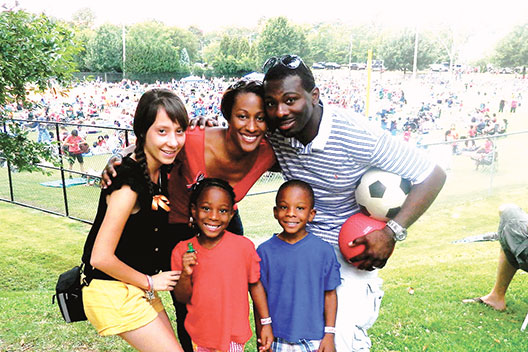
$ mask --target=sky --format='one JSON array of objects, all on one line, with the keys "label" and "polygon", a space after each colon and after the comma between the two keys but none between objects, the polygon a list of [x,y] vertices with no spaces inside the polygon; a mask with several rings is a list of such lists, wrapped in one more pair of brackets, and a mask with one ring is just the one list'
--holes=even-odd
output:
[{"label": "sky", "polygon": [[[245,0],[155,0],[145,1],[127,0],[18,0],[21,8],[31,12],[44,12],[48,15],[67,20],[79,9],[88,7],[94,11],[97,23],[130,24],[155,19],[169,25],[184,28],[193,25],[206,32],[230,26],[236,26],[253,28],[257,26],[260,19],[286,15],[290,21],[298,24],[339,21],[348,24],[376,23],[390,28],[415,27],[428,29],[448,25],[459,31],[469,31],[475,35],[468,47],[468,54],[480,52],[489,48],[515,25],[528,23],[528,0],[420,0],[322,0],[314,1],[268,0],[260,2]],[[13,0],[0,0],[0,3],[13,2]]]}]

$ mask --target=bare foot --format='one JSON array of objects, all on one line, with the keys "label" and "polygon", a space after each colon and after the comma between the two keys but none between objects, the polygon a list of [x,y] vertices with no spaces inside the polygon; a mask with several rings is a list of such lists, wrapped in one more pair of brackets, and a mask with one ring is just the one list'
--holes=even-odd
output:
[{"label": "bare foot", "polygon": [[462,300],[463,303],[478,303],[486,305],[496,310],[501,311],[505,311],[506,307],[504,302],[498,302],[491,299],[487,296],[483,296],[485,297],[479,297],[467,299]]},{"label": "bare foot", "polygon": [[504,311],[506,309],[506,305],[504,300],[503,299],[499,299],[495,297],[490,294],[487,295],[480,298],[482,302],[483,303],[491,307],[496,310],[500,311]]}]

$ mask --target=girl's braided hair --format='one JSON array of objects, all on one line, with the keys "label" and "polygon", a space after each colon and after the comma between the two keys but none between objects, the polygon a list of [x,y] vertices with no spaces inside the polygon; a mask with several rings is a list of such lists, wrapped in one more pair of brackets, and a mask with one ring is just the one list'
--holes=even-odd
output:
[{"label": "girl's braided hair", "polygon": [[184,131],[188,126],[188,115],[185,106],[179,97],[171,91],[167,89],[156,88],[148,91],[143,94],[140,99],[137,106],[134,117],[133,129],[136,137],[136,146],[134,151],[138,164],[142,167],[145,179],[147,182],[150,195],[154,195],[154,184],[151,180],[149,175],[146,157],[144,150],[146,136],[148,129],[152,126],[156,119],[157,113],[160,108],[164,109],[171,121],[178,123]]}]

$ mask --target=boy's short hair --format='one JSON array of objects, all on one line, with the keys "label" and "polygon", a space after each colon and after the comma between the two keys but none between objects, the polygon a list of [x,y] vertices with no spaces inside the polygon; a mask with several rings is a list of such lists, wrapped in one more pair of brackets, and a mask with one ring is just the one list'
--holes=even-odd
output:
[{"label": "boy's short hair", "polygon": [[312,208],[314,207],[314,203],[315,199],[314,192],[311,186],[307,183],[301,180],[296,179],[292,179],[285,182],[280,186],[278,190],[276,195],[275,202],[277,205],[279,196],[284,189],[291,187],[298,187],[305,190],[308,194],[310,199],[310,203]]}]

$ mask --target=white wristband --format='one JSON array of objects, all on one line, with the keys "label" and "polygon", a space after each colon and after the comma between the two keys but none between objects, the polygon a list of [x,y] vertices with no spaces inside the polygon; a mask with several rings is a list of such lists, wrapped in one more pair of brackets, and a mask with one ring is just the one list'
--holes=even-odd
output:
[{"label": "white wristband", "polygon": [[260,321],[262,326],[263,325],[269,325],[273,322],[272,321],[271,317],[266,317],[268,318],[262,318]]},{"label": "white wristband", "polygon": [[326,333],[335,334],[336,332],[336,328],[331,326],[325,326],[324,331],[326,335]]}]

